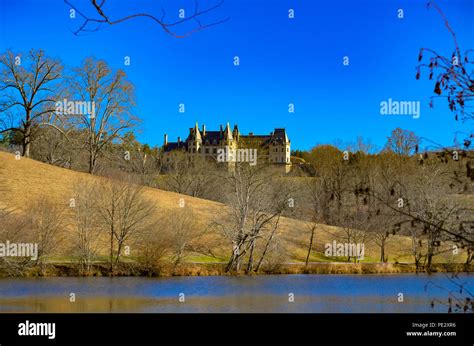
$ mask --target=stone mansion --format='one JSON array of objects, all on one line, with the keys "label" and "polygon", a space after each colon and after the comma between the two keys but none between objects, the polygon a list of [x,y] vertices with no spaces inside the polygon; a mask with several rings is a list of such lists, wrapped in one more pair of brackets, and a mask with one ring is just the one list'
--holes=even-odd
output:
[{"label": "stone mansion", "polygon": [[243,135],[235,124],[232,131],[228,122],[225,128],[221,125],[219,131],[208,131],[204,124],[200,130],[197,123],[194,127],[189,129],[189,135],[183,142],[179,136],[176,142],[169,142],[167,133],[164,135],[163,156],[165,162],[172,162],[174,156],[180,152],[190,155],[200,155],[203,157],[226,163],[230,166],[236,162],[235,158],[231,155],[227,156],[228,160],[221,160],[219,155],[223,152],[234,152],[236,157],[249,151],[255,152],[259,163],[270,163],[280,167],[286,172],[290,171],[291,167],[290,152],[290,141],[284,128],[277,128],[268,135],[256,135],[252,133]]}]

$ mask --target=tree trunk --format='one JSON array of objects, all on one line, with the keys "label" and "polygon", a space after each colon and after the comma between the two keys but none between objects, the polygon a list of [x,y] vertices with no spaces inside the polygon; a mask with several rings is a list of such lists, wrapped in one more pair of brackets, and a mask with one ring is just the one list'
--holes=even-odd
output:
[{"label": "tree trunk", "polygon": [[114,231],[112,226],[110,234],[110,273],[109,273],[111,277],[113,274],[113,268],[114,270],[113,261],[113,244],[114,240],[113,235],[114,237]]},{"label": "tree trunk", "polygon": [[386,262],[385,253],[385,240],[382,240],[380,247],[381,252],[380,253],[380,260],[383,264],[384,263]]},{"label": "tree trunk", "polygon": [[235,269],[238,273],[240,271],[242,263],[242,257],[240,256],[238,256],[235,261]]},{"label": "tree trunk", "polygon": [[427,260],[426,269],[429,273],[431,270],[432,260],[433,254],[430,250],[429,253],[427,255]]},{"label": "tree trunk", "polygon": [[277,229],[280,216],[279,215],[277,221],[267,242],[263,251],[260,259],[255,270],[257,272],[259,271],[267,252],[270,244],[272,240]]},{"label": "tree trunk", "polygon": [[226,267],[226,272],[228,272],[234,270],[236,266],[236,261],[239,255],[239,247],[238,245],[234,243],[233,246],[233,251],[228,263]]},{"label": "tree trunk", "polygon": [[427,246],[428,246],[426,257],[426,269],[429,273],[431,271],[432,259],[434,255],[434,248],[435,242],[433,234],[430,232]]},{"label": "tree trunk", "polygon": [[96,167],[96,156],[95,154],[91,152],[89,156],[89,172],[90,174],[94,174]]},{"label": "tree trunk", "polygon": [[470,246],[469,248],[468,246],[467,251],[467,256],[465,264],[467,265],[471,264],[471,261],[472,263],[474,257],[473,256],[474,254]]},{"label": "tree trunk", "polygon": [[233,254],[230,258],[225,270],[226,273],[231,271],[233,264],[234,258],[233,260],[234,256]]},{"label": "tree trunk", "polygon": [[23,151],[22,156],[26,157],[30,157],[31,134],[31,124],[27,122],[24,127],[24,135],[23,139],[22,146]]},{"label": "tree trunk", "polygon": [[117,265],[119,261],[121,254],[121,253],[123,242],[121,241],[118,242],[117,255],[115,261],[115,265]]},{"label": "tree trunk", "polygon": [[252,272],[253,268],[253,255],[255,243],[255,240],[252,240],[252,245],[251,243],[249,258],[246,273],[249,274]]},{"label": "tree trunk", "polygon": [[307,256],[306,257],[305,266],[307,266],[309,262],[309,258],[312,250],[314,236],[314,232],[316,227],[314,224],[311,229],[311,233],[310,242],[308,248]]}]

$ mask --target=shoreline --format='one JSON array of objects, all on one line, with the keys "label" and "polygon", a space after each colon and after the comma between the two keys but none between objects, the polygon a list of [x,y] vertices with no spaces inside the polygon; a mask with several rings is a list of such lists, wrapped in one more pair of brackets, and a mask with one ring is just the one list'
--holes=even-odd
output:
[{"label": "shoreline", "polygon": [[[429,273],[425,270],[416,268],[415,264],[391,263],[331,263],[319,262],[306,265],[295,263],[278,265],[272,268],[265,268],[258,272],[247,274],[243,271],[229,273],[225,272],[226,263],[219,264],[215,263],[184,263],[175,268],[168,266],[153,269],[140,267],[138,264],[122,263],[114,272],[113,277],[127,276],[132,277],[162,277],[185,276],[238,276],[261,275],[319,274],[356,274],[360,275],[381,274],[422,273]],[[92,265],[89,273],[82,273],[78,265],[71,263],[56,263],[52,264],[45,264],[41,271],[36,267],[25,269],[21,274],[13,275],[0,271],[0,278],[17,277],[109,277],[109,266],[104,263]],[[469,273],[474,272],[474,264],[467,265],[463,263],[437,263],[432,265],[431,273]]]}]

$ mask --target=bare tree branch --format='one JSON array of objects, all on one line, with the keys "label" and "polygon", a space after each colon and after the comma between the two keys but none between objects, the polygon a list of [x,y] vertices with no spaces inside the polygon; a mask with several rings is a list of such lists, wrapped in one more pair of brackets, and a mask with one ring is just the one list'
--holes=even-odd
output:
[{"label": "bare tree branch", "polygon": [[[172,22],[166,22],[165,19],[166,11],[161,7],[161,17],[159,18],[153,14],[145,13],[138,13],[132,14],[116,19],[111,19],[104,8],[105,0],[99,2],[96,0],[90,0],[90,4],[98,15],[98,17],[93,18],[86,15],[80,10],[69,0],[63,0],[67,5],[83,18],[83,22],[74,33],[75,36],[83,32],[94,32],[100,30],[103,24],[114,25],[136,18],[148,18],[156,23],[168,34],[176,38],[184,38],[202,30],[227,22],[231,18],[228,17],[205,24],[201,23],[201,18],[205,15],[220,8],[223,4],[225,0],[219,0],[216,4],[201,10],[199,8],[197,0],[195,1],[193,14],[185,18]],[[198,25],[194,28],[184,32],[185,33],[178,33],[174,28],[191,21],[195,21]],[[95,28],[89,28],[91,24],[96,24]]]}]

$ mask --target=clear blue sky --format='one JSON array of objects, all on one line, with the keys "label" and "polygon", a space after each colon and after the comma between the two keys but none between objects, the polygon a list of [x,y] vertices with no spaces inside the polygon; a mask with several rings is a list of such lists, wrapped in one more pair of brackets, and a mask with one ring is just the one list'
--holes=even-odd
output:
[{"label": "clear blue sky", "polygon": [[[452,145],[455,131],[469,131],[470,124],[456,123],[445,102],[440,99],[432,110],[427,106],[434,86],[427,78],[415,81],[418,51],[422,47],[428,47],[450,56],[453,50],[452,39],[435,9],[426,9],[426,0],[342,0],[338,1],[294,0],[226,0],[222,7],[202,21],[232,17],[228,22],[182,39],[173,38],[151,21],[138,19],[77,37],[71,33],[81,22],[81,18],[70,19],[68,6],[60,0],[0,0],[0,52],[9,49],[26,51],[32,48],[42,48],[51,56],[59,58],[68,66],[77,66],[87,56],[105,59],[114,68],[124,68],[136,88],[137,106],[134,112],[143,120],[138,138],[152,145],[161,145],[166,132],[173,141],[178,136],[185,137],[196,121],[206,124],[208,129],[218,128],[219,124],[238,122],[241,132],[268,133],[276,127],[287,127],[293,149],[308,149],[319,143],[331,143],[335,140],[354,141],[359,134],[381,147],[393,128],[401,127],[445,145]],[[474,0],[437,0],[456,32],[462,51],[474,47]],[[132,12],[147,12],[160,14],[160,4],[165,8],[169,20],[177,19],[179,7],[192,11],[193,0],[146,1],[140,0],[126,1],[108,0],[106,8],[113,19]],[[384,116],[380,114],[380,102],[389,98],[406,101],[421,101],[421,115],[418,120],[407,116]],[[88,9],[87,0],[70,0],[80,8]],[[288,114],[288,103],[295,103],[295,114]],[[343,55],[350,57],[350,66],[342,66]],[[185,114],[178,113],[178,103],[186,104]],[[131,56],[131,66],[123,66],[124,56]],[[295,19],[288,19],[288,8],[295,9]],[[241,66],[233,66],[234,55],[240,56]],[[398,8],[404,9],[404,19],[397,19]],[[202,7],[214,1],[201,0]]]}]

